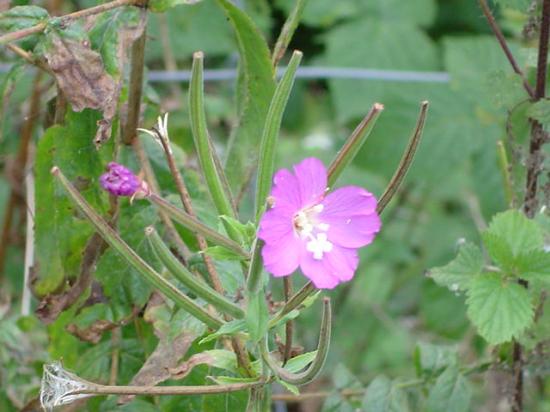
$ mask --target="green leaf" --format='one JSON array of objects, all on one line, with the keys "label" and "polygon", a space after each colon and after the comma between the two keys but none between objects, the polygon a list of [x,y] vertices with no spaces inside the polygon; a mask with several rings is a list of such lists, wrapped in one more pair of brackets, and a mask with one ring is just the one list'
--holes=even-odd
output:
[{"label": "green leaf", "polygon": [[277,378],[276,381],[288,391],[291,393],[295,395],[299,395],[300,393],[299,388],[296,386]]},{"label": "green leaf", "polygon": [[315,358],[317,354],[317,351],[312,351],[294,357],[289,360],[288,361],[285,366],[286,370],[292,373],[298,373],[310,364]]},{"label": "green leaf", "polygon": [[528,327],[532,324],[534,311],[530,295],[526,288],[512,281],[507,281],[494,274],[483,274],[476,278],[471,284],[467,294],[467,314],[478,330],[479,334],[491,344],[497,344],[509,341],[513,338],[519,336]]},{"label": "green leaf", "polygon": [[528,11],[528,7],[532,4],[531,0],[496,0],[495,2],[501,6],[501,7],[514,9],[520,11],[521,11],[526,13]]},{"label": "green leaf", "polygon": [[221,246],[212,246],[207,248],[202,252],[210,256],[216,260],[231,260],[244,261],[245,259],[241,256],[230,250]]},{"label": "green leaf", "polygon": [[233,335],[239,332],[245,331],[247,325],[245,319],[237,319],[239,320],[234,320],[226,323],[221,326],[217,331],[207,336],[200,341],[199,344],[203,344],[214,340],[224,335]]},{"label": "green leaf", "polygon": [[248,297],[248,305],[246,311],[246,324],[250,335],[250,339],[254,342],[257,342],[264,337],[268,329],[269,315],[265,296],[263,290],[252,293]]},{"label": "green leaf", "polygon": [[517,261],[517,266],[520,278],[529,280],[532,279],[537,279],[546,283],[550,282],[550,253],[543,250],[534,250],[519,257]]},{"label": "green leaf", "polygon": [[256,231],[256,227],[253,222],[249,222],[245,224],[234,218],[224,215],[218,216],[224,223],[225,227],[230,226],[233,232],[239,234],[239,239],[236,239],[236,241],[240,241],[246,248],[250,248],[255,238]]},{"label": "green leaf", "polygon": [[[112,248],[108,248],[98,261],[94,277],[101,283],[104,293],[117,316],[117,320],[129,314],[134,306],[142,307],[148,301],[152,288],[136,269],[131,265]],[[120,234],[125,240],[142,258],[151,263],[156,262],[153,254],[142,236],[143,228],[154,223],[158,218],[155,210],[151,205],[142,206],[137,204],[129,208],[125,201],[120,209],[118,220]]]},{"label": "green leaf", "polygon": [[538,121],[544,125],[550,124],[550,100],[541,100],[534,103],[527,109],[527,115],[532,118]]},{"label": "green leaf", "polygon": [[544,241],[542,232],[537,223],[530,219],[520,212],[515,210],[510,210],[505,212],[497,214],[491,222],[487,231],[483,233],[483,241],[488,252],[494,261],[501,265],[503,269],[510,271],[516,271],[516,267],[519,259],[524,255],[534,250],[543,248]]},{"label": "green leaf", "polygon": [[466,412],[470,410],[470,403],[472,392],[470,387],[465,377],[459,373],[457,365],[449,367],[439,376],[431,390],[427,401],[426,412],[439,412],[443,411],[450,412]]},{"label": "green leaf", "polygon": [[457,364],[457,349],[453,347],[449,346],[436,345],[425,342],[419,342],[415,349],[414,356],[414,360],[418,376],[426,375],[429,376],[440,373],[445,368]]},{"label": "green leaf", "polygon": [[[59,288],[64,279],[73,278],[77,275],[82,257],[81,253],[94,229],[84,220],[71,201],[59,187],[55,185],[55,181],[50,174],[50,170],[55,164],[63,168],[69,179],[77,185],[81,194],[95,207],[100,210],[103,208],[98,179],[103,170],[100,154],[95,148],[92,140],[100,117],[98,113],[90,110],[86,110],[80,113],[69,112],[65,120],[65,126],[55,126],[48,129],[38,143],[36,159],[36,190],[35,251],[38,280],[35,286],[36,293],[40,296],[50,293]],[[75,155],[75,153],[86,153],[85,161]]]},{"label": "green leaf", "polygon": [[362,405],[364,411],[389,412],[400,412],[409,411],[408,401],[405,393],[400,389],[396,387],[392,383],[387,377],[381,375],[374,380],[367,388]]},{"label": "green leaf", "polygon": [[148,5],[149,10],[156,12],[164,12],[176,6],[181,5],[192,5],[197,3],[202,0],[151,0]]},{"label": "green leaf", "polygon": [[430,269],[428,275],[437,283],[448,288],[454,292],[467,290],[471,281],[476,275],[480,274],[483,269],[484,263],[482,252],[477,246],[472,243],[467,242],[460,246],[457,257],[447,265]]},{"label": "green leaf", "polygon": [[122,75],[123,71],[122,65],[127,60],[121,57],[127,52],[124,48],[129,46],[130,42],[139,23],[140,12],[138,8],[134,7],[122,7],[98,15],[92,28],[89,33],[90,40],[94,49],[100,52],[107,73],[117,79]]},{"label": "green leaf", "polygon": [[46,21],[49,17],[47,10],[41,7],[35,6],[16,6],[0,14],[0,32],[8,32],[20,30],[31,27],[41,22]]},{"label": "green leaf", "polygon": [[238,192],[241,186],[245,184],[257,160],[256,148],[259,142],[259,132],[264,126],[269,106],[275,89],[274,72],[271,62],[270,52],[263,36],[252,20],[241,10],[228,0],[218,0],[218,3],[225,12],[231,23],[236,34],[240,56],[240,74],[238,88],[239,126],[232,132],[226,160],[226,171],[230,185],[234,192]]}]

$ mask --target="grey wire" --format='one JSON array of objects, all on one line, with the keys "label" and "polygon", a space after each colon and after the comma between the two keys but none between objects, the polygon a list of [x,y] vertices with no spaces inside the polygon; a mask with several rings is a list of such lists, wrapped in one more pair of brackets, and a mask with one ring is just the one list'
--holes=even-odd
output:
[{"label": "grey wire", "polygon": [[[450,80],[450,75],[445,72],[426,72],[387,70],[352,68],[322,67],[310,66],[298,68],[296,77],[303,79],[326,79],[373,80],[382,81],[405,82],[448,83]],[[187,70],[175,71],[160,71],[152,70],[148,72],[148,80],[154,83],[177,82],[189,82],[191,75],[191,71]],[[204,71],[204,81],[226,81],[235,79],[237,75],[237,69],[215,69]],[[0,73],[5,73],[9,71],[12,66],[9,64],[0,64]],[[279,68],[277,71],[277,77],[281,77],[286,68]]]},{"label": "grey wire", "polygon": [[[311,66],[307,67],[298,68],[296,77],[303,79],[342,79],[371,80],[405,82],[416,82],[445,83],[449,82],[450,78],[449,74],[444,72],[424,72],[370,69],[352,68],[322,67]],[[148,71],[148,80],[151,82],[189,82],[191,75],[191,71],[152,71]],[[204,70],[204,81],[222,81],[235,79],[237,75],[237,69],[217,69],[213,70]],[[277,71],[277,77],[281,77],[286,68],[279,68]]]}]

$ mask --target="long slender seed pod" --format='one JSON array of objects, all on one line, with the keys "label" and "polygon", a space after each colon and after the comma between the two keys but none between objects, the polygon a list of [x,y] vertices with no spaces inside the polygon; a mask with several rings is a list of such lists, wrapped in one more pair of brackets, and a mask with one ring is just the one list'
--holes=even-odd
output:
[{"label": "long slender seed pod", "polygon": [[261,350],[263,359],[274,373],[282,380],[294,385],[304,385],[309,383],[317,377],[321,370],[326,360],[330,344],[331,334],[331,326],[332,316],[331,311],[330,298],[326,297],[323,300],[323,314],[321,324],[319,341],[316,355],[314,359],[307,369],[300,373],[293,373],[289,372],[282,367],[278,365],[276,361],[271,358],[267,345],[267,340],[264,340]]},{"label": "long slender seed pod", "polygon": [[170,273],[176,277],[181,283],[198,296],[215,307],[223,313],[227,313],[233,317],[239,319],[244,317],[244,311],[238,306],[223,296],[219,294],[213,289],[205,283],[196,278],[186,267],[179,262],[162,240],[156,230],[151,225],[145,229],[145,233],[152,248],[159,259],[163,263]]},{"label": "long slender seed pod", "polygon": [[177,305],[208,326],[215,329],[219,328],[224,323],[209,313],[204,309],[166,280],[139,256],[118,234],[86,201],[64,175],[57,166],[52,168],[51,173],[55,176],[65,189],[73,201],[79,209],[93,225],[106,242],[128,261],[151,285],[173,301]]}]

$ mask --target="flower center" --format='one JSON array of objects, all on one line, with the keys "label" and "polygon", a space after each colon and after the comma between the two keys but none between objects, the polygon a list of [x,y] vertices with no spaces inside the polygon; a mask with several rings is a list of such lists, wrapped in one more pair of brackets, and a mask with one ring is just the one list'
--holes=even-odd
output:
[{"label": "flower center", "polygon": [[303,239],[309,239],[306,245],[306,250],[313,253],[313,258],[316,260],[320,260],[323,258],[323,254],[332,250],[333,244],[328,240],[326,232],[327,232],[330,226],[326,223],[319,222],[318,215],[323,209],[322,203],[311,207],[303,209],[296,213],[293,219],[293,225],[296,233]]}]

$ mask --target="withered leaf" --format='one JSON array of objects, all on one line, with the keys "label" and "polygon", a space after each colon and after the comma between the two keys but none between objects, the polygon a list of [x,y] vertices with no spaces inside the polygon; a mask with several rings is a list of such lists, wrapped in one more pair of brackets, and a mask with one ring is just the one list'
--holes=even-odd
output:
[{"label": "withered leaf", "polygon": [[88,40],[82,39],[75,39],[61,36],[53,31],[49,36],[48,43],[44,54],[48,65],[55,77],[59,87],[74,111],[81,111],[87,108],[103,111],[103,118],[100,122],[98,132],[101,136],[96,135],[96,143],[104,141],[110,137],[110,126],[115,115],[118,101],[119,88],[115,81],[105,70],[101,55],[92,49]]},{"label": "withered leaf", "polygon": [[[149,386],[153,386],[165,381],[173,377],[172,370],[185,355],[195,339],[199,337],[205,329],[201,327],[197,329],[195,321],[188,322],[189,315],[179,320],[172,316],[172,311],[156,292],[151,297],[144,315],[144,319],[153,324],[155,334],[159,339],[157,346],[141,368],[131,381],[130,385]],[[134,396],[123,396],[119,398],[119,404],[128,403]],[[173,330],[179,330],[178,334],[174,337]]]}]

